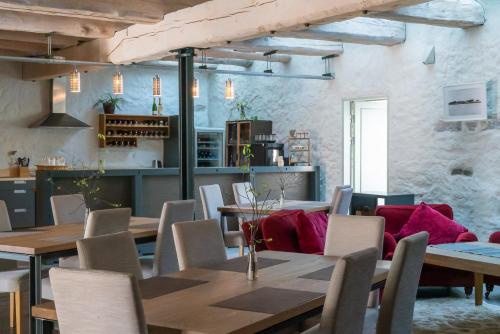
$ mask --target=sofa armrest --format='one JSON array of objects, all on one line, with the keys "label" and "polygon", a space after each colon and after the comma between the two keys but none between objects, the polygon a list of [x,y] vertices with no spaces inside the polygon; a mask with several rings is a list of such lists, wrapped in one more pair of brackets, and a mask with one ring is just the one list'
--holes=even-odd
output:
[{"label": "sofa armrest", "polygon": [[495,232],[490,236],[489,241],[491,243],[496,243],[500,244],[500,232]]},{"label": "sofa armrest", "polygon": [[474,233],[470,232],[464,232],[460,234],[459,234],[456,240],[455,239],[456,244],[458,242],[471,242],[478,241],[478,239],[476,235]]},{"label": "sofa armrest", "polygon": [[387,232],[384,232],[383,248],[382,259],[387,260],[389,255],[392,259],[392,255],[396,249],[397,243],[393,235]]}]

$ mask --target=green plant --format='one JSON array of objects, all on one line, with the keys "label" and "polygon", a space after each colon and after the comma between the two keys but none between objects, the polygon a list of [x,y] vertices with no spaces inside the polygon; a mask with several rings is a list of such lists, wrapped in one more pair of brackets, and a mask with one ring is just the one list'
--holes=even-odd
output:
[{"label": "green plant", "polygon": [[247,115],[246,113],[251,109],[246,101],[238,101],[235,106],[236,110],[240,113],[240,119],[244,120],[247,119]]},{"label": "green plant", "polygon": [[100,105],[111,105],[115,106],[119,111],[120,109],[120,103],[124,102],[125,101],[123,98],[112,95],[114,94],[109,93],[98,99],[98,101],[94,104],[94,108],[99,106]]}]

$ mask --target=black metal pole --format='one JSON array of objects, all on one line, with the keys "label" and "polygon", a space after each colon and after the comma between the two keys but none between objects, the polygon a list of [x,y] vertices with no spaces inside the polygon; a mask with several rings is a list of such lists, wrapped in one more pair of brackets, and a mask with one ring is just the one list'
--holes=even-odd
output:
[{"label": "black metal pole", "polygon": [[193,90],[194,73],[193,58],[196,51],[192,48],[187,48],[178,50],[179,82],[179,154],[180,191],[181,199],[194,199],[194,184],[193,180],[194,162],[194,138],[195,134],[194,125],[194,113]]}]

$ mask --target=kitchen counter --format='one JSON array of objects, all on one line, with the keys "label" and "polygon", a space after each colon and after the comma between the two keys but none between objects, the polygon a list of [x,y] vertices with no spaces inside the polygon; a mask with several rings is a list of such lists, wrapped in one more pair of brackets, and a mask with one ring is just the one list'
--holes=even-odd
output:
[{"label": "kitchen counter", "polygon": [[36,177],[2,177],[4,178],[0,178],[0,182],[11,181],[9,182],[16,181],[35,181],[36,179]]},{"label": "kitchen counter", "polygon": [[[126,207],[131,207],[135,216],[159,217],[164,201],[179,200],[179,168],[145,168],[143,169],[107,169],[103,175],[96,181],[100,189],[98,196],[107,202],[116,203]],[[254,176],[257,190],[263,193],[270,193],[271,198],[279,198],[278,175],[287,174],[292,180],[286,192],[287,199],[302,200],[319,200],[319,186],[320,168],[316,166],[291,166],[281,167],[258,166],[251,167],[250,171]],[[82,170],[61,170],[57,171],[38,171],[36,179],[36,217],[36,226],[53,225],[53,220],[50,205],[50,196],[57,194],[66,194],[78,192],[73,181],[96,171]],[[231,183],[244,182],[244,177],[242,169],[235,167],[194,168],[195,197],[197,201],[196,208],[196,219],[203,219],[203,214],[198,189],[200,185],[219,184],[222,190],[225,203],[230,204],[235,203]],[[104,208],[108,206],[99,200],[89,204],[92,209]]]}]

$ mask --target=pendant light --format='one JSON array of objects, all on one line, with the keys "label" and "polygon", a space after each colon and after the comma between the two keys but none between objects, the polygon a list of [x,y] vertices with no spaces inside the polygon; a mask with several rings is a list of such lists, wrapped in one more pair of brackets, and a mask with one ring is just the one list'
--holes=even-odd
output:
[{"label": "pendant light", "polygon": [[124,91],[123,88],[123,76],[121,72],[117,69],[118,70],[114,73],[112,81],[113,81],[113,93],[116,95],[122,95]]},{"label": "pendant light", "polygon": [[73,93],[80,93],[81,91],[80,73],[77,69],[75,65],[74,68],[72,72],[70,73],[69,78],[69,91]]},{"label": "pendant light", "polygon": [[161,79],[158,74],[153,77],[153,96],[156,97],[160,97],[161,95]]},{"label": "pendant light", "polygon": [[231,79],[227,79],[225,86],[225,99],[229,100],[233,100],[235,98],[235,94],[233,82],[232,83]]},{"label": "pendant light", "polygon": [[200,87],[199,80],[196,78],[194,78],[193,83],[193,98],[199,98],[200,96]]}]

